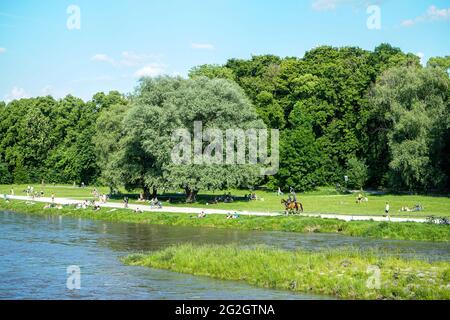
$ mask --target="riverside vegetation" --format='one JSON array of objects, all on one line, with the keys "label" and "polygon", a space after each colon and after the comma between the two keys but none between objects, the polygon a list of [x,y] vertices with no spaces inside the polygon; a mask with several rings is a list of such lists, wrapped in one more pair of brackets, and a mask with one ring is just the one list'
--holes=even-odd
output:
[{"label": "riverside vegetation", "polygon": [[450,265],[447,261],[430,263],[416,260],[407,260],[395,257],[382,257],[374,252],[360,251],[352,249],[329,250],[316,252],[300,251],[285,251],[264,246],[248,247],[239,247],[235,245],[210,245],[196,246],[189,244],[183,244],[147,254],[134,254],[124,258],[123,262],[128,265],[149,267],[170,270],[178,272],[227,280],[240,280],[256,286],[277,289],[284,289],[298,292],[328,295],[349,299],[450,299]]},{"label": "riverside vegetation", "polygon": [[225,215],[215,214],[210,214],[200,220],[196,215],[181,213],[172,213],[150,212],[136,213],[131,210],[102,208],[96,212],[91,209],[77,209],[73,206],[65,206],[61,209],[43,209],[44,203],[34,203],[30,201],[22,201],[14,200],[8,201],[0,200],[0,210],[39,215],[56,215],[118,222],[200,227],[223,228],[251,230],[280,231],[310,233],[335,233],[349,236],[422,241],[450,241],[450,226],[427,223],[404,222],[396,223],[368,221],[351,221],[347,222],[335,219],[327,219],[299,216],[241,216],[237,219],[226,219]]}]

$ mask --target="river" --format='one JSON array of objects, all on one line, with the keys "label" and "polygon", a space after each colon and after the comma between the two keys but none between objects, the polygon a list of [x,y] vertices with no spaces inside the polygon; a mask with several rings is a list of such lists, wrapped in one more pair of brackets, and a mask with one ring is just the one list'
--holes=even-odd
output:
[{"label": "river", "polygon": [[[354,238],[331,234],[307,234],[276,232],[246,231],[235,230],[115,223],[55,216],[44,217],[0,211],[0,299],[330,299],[327,297],[274,290],[255,288],[242,282],[224,281],[147,268],[126,266],[120,262],[119,258],[130,253],[160,249],[173,244],[188,242],[200,244],[207,243],[237,243],[242,245],[265,244],[289,250],[297,248],[312,250],[344,246],[354,246],[362,248],[379,248],[392,255],[411,256],[429,260],[450,260],[450,244],[440,243]],[[73,265],[80,266],[80,290],[69,290],[66,286],[67,277],[67,267]]]}]

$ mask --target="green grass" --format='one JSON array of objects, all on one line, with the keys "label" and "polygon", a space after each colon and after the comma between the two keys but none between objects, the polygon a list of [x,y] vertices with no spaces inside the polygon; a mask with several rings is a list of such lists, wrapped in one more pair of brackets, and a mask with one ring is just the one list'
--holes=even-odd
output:
[{"label": "green grass", "polygon": [[[241,280],[256,286],[275,289],[283,289],[297,292],[330,295],[347,299],[450,299],[450,264],[446,262],[431,263],[415,260],[408,260],[392,257],[383,257],[372,252],[363,252],[351,249],[315,252],[299,251],[286,251],[265,247],[244,248],[233,245],[214,245],[194,246],[190,244],[183,244],[147,254],[134,254],[122,259],[126,265],[143,266],[226,280]],[[369,272],[370,268],[380,268],[380,287],[371,289],[367,288],[367,280],[375,274]]]},{"label": "green grass", "polygon": [[[320,188],[315,191],[297,194],[298,198],[303,204],[306,213],[327,213],[357,215],[383,215],[386,201],[390,203],[392,217],[414,217],[441,216],[450,217],[450,196],[401,195],[390,194],[382,195],[367,195],[370,201],[360,204],[356,204],[356,194],[338,194],[334,188]],[[205,205],[217,196],[223,195],[225,191],[202,191],[198,198],[198,203],[186,204],[181,189],[158,196],[165,206],[197,207],[202,208],[270,212],[280,212],[284,209],[280,201],[288,196],[277,196],[275,192],[256,191],[259,198],[264,200],[246,201],[241,197],[251,192],[247,190],[230,190],[233,196],[238,198],[232,203],[224,203]],[[91,199],[93,187],[80,188],[70,186],[34,185],[36,191],[44,191],[45,195],[50,196],[53,192],[56,197],[65,197],[77,199]],[[411,207],[420,203],[426,210],[419,212],[400,212],[401,207],[406,206]],[[15,195],[24,195],[23,191],[28,185],[14,185]],[[138,196],[139,190],[128,193],[120,190],[131,198],[130,203],[134,203]],[[5,185],[0,185],[0,193],[10,193],[11,186]],[[109,193],[108,187],[96,187],[102,193]],[[169,197],[176,202],[169,203],[165,202]],[[113,201],[122,202],[121,197],[117,197]]]},{"label": "green grass", "polygon": [[205,227],[250,230],[278,231],[308,233],[335,233],[350,236],[423,241],[450,241],[450,226],[433,224],[408,222],[396,223],[368,221],[353,221],[347,222],[336,219],[326,219],[297,216],[242,216],[238,219],[228,219],[223,215],[209,215],[205,218],[199,219],[194,215],[179,213],[146,212],[137,214],[131,210],[123,209],[112,211],[108,208],[103,208],[97,212],[91,209],[77,210],[70,206],[66,206],[61,209],[43,209],[44,203],[28,204],[24,201],[13,200],[8,202],[0,199],[0,210],[7,210],[24,213],[40,215],[56,215],[117,222],[136,223],[182,226]]}]

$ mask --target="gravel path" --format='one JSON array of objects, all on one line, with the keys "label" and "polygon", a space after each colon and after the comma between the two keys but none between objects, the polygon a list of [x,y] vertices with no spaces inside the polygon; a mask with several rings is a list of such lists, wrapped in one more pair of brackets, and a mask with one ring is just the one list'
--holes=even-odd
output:
[{"label": "gravel path", "polygon": [[[147,204],[129,204],[127,209],[134,210],[139,209],[143,211],[152,212],[164,212],[177,213],[198,214],[202,212],[202,211],[207,214],[221,214],[234,213],[234,210],[209,209],[186,207],[174,207],[166,206],[162,208],[152,208]],[[423,218],[415,218],[393,217],[389,218],[380,216],[354,215],[330,214],[320,214],[302,213],[303,216],[327,218],[339,219],[344,221],[361,220],[387,221],[396,222],[418,222],[423,223],[427,220]],[[52,202],[51,198],[46,197],[31,199],[31,197],[25,196],[18,196],[6,195],[7,199],[30,201],[46,203],[50,203]],[[236,211],[239,215],[260,216],[275,216],[282,215],[282,213],[277,213],[250,211]],[[65,205],[82,203],[81,200],[66,198],[55,198],[55,203]],[[124,205],[120,203],[108,202],[106,203],[100,203],[100,207],[110,208],[123,209]],[[0,194],[1,198],[5,198],[5,194]]]}]

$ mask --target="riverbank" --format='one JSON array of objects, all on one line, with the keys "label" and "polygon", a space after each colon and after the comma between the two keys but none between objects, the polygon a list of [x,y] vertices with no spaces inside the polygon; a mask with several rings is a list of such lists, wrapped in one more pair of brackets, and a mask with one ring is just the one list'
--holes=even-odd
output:
[{"label": "riverbank", "polygon": [[433,263],[389,257],[382,257],[372,252],[363,252],[352,249],[315,252],[301,251],[286,251],[265,247],[244,248],[233,245],[212,245],[194,246],[190,244],[183,244],[147,254],[133,254],[123,259],[124,264],[136,266],[144,266],[200,276],[205,276],[225,280],[240,280],[259,287],[288,290],[298,292],[331,295],[341,298],[350,299],[450,299],[450,264],[446,262]]},{"label": "riverbank", "polygon": [[404,222],[395,223],[371,221],[345,221],[334,219],[327,219],[297,216],[241,216],[237,219],[228,219],[223,215],[208,214],[205,218],[197,218],[196,214],[151,212],[136,213],[131,210],[103,208],[97,211],[90,209],[77,209],[73,206],[64,206],[60,209],[44,209],[44,204],[27,201],[11,200],[7,202],[0,199],[0,210],[39,215],[51,215],[75,217],[116,222],[137,223],[199,227],[224,228],[245,230],[278,231],[308,233],[333,233],[357,237],[369,237],[383,239],[391,239],[425,241],[450,241],[450,226],[424,223]]},{"label": "riverbank", "polygon": [[[319,187],[316,191],[297,193],[297,197],[302,203],[305,210],[305,214],[341,218],[359,219],[370,218],[383,220],[386,201],[390,204],[392,221],[408,219],[416,221],[425,220],[428,216],[445,217],[450,217],[450,195],[411,195],[403,194],[363,193],[367,198],[368,202],[356,203],[357,194],[340,194],[333,188]],[[264,215],[281,213],[284,209],[280,201],[289,195],[278,195],[274,192],[257,190],[258,200],[249,201],[244,197],[251,191],[231,189],[217,192],[202,190],[197,197],[197,202],[187,204],[182,190],[167,190],[157,196],[161,200],[164,208],[170,208],[170,212],[191,211],[207,209],[213,211],[238,211],[251,214],[259,213]],[[33,186],[35,191],[43,193],[45,197],[50,197],[53,193],[57,199],[63,198],[81,201],[87,199],[94,199],[93,194],[94,187],[83,188],[66,185],[38,185]],[[114,196],[109,202],[121,205],[124,196],[129,197],[130,204],[143,205],[137,199],[141,190],[127,191],[120,187],[121,195]],[[11,189],[15,190],[15,194],[25,196],[24,191],[29,185],[0,185],[0,194],[11,194]],[[220,202],[216,204],[212,204],[216,198],[224,194],[232,194],[234,201],[229,203]],[[108,194],[110,189],[103,187],[95,187],[100,194]],[[419,211],[411,211],[417,204],[424,209]],[[402,209],[409,208],[409,210],[402,211]]]}]

